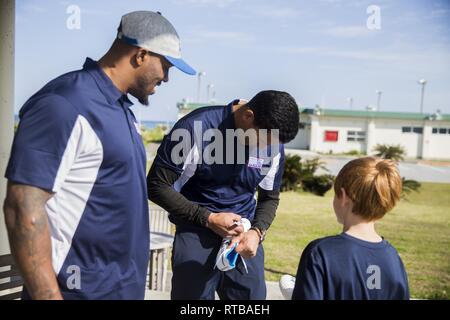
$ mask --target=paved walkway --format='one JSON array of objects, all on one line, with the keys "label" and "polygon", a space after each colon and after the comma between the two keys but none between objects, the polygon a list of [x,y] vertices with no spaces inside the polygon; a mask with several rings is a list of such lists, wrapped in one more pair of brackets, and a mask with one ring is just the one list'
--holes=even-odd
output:
[{"label": "paved walkway", "polygon": [[[170,300],[170,288],[171,276],[171,272],[169,272],[168,277],[167,288],[165,292],[148,290],[146,291],[145,300]],[[284,299],[280,291],[278,282],[266,282],[267,290],[267,300],[284,300]],[[217,295],[216,296],[216,300],[218,300],[219,299]]]},{"label": "paved walkway", "polygon": [[[446,163],[442,163],[436,162],[436,163],[417,160],[407,160],[399,163],[399,168],[401,175],[408,179],[413,179],[422,182],[450,183],[450,166]],[[332,175],[337,175],[341,168],[348,162],[357,157],[345,156],[340,156],[322,155],[306,150],[299,150],[287,149],[286,154],[295,154],[300,156],[305,159],[311,159],[316,157],[320,157],[320,160],[324,162],[326,167]],[[318,174],[327,173],[322,170],[318,170]]]}]

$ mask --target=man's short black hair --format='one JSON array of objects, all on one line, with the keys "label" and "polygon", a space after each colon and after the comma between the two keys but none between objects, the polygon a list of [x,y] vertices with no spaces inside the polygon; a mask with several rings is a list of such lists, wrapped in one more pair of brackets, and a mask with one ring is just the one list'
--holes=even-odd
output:
[{"label": "man's short black hair", "polygon": [[299,129],[299,108],[294,98],[289,93],[271,90],[270,90],[258,93],[247,105],[254,112],[254,125],[260,129],[266,129],[270,130],[275,129],[279,129],[279,139],[281,143],[288,143],[296,137]]}]

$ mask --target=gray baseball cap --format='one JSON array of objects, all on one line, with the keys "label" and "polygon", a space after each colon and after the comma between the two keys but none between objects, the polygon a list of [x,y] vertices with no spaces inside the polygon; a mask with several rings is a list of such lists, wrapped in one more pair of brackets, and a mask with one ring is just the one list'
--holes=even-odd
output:
[{"label": "gray baseball cap", "polygon": [[180,39],[175,29],[171,23],[159,13],[148,11],[136,11],[127,14],[122,17],[117,38],[133,46],[137,46],[163,56],[173,65],[185,73],[191,75],[195,75],[196,71],[181,58],[181,50]]}]

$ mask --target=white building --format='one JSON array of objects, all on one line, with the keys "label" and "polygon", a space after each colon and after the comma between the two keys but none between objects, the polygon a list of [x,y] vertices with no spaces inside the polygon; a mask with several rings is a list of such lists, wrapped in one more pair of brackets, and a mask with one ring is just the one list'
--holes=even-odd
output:
[{"label": "white building", "polygon": [[362,153],[372,154],[374,146],[378,144],[400,145],[405,148],[407,158],[438,159],[450,159],[450,115],[437,113],[430,115],[411,113],[369,111],[358,111],[327,109],[302,109],[300,117],[300,129],[296,138],[285,147],[289,148],[309,150],[324,153],[344,153],[355,151]]},{"label": "white building", "polygon": [[[405,148],[407,158],[437,159],[441,160],[450,159],[450,114],[440,114],[439,112],[429,115],[417,113],[389,112],[383,112],[372,110],[358,111],[316,108],[312,109],[306,108],[300,112],[300,129],[295,139],[286,145],[286,148],[310,150],[315,152],[341,154],[355,151],[359,153],[372,154],[376,144],[400,145]],[[194,110],[212,104],[200,103],[191,103],[184,101],[177,104],[179,119]]]},{"label": "white building", "polygon": [[186,115],[194,110],[202,107],[214,105],[214,103],[205,103],[189,102],[185,100],[184,100],[181,102],[177,103],[178,113],[178,120],[182,118]]}]

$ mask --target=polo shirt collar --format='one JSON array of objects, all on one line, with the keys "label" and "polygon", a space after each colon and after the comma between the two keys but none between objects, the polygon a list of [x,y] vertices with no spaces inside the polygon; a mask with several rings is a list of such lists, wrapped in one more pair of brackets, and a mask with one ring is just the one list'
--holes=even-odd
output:
[{"label": "polo shirt collar", "polygon": [[108,101],[108,103],[113,104],[118,101],[125,107],[129,107],[134,104],[128,99],[127,94],[122,93],[113,83],[112,81],[99,66],[98,63],[90,58],[87,58],[83,66],[83,70],[86,70],[93,77],[97,84],[100,90]]}]

